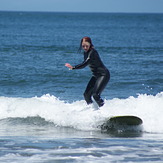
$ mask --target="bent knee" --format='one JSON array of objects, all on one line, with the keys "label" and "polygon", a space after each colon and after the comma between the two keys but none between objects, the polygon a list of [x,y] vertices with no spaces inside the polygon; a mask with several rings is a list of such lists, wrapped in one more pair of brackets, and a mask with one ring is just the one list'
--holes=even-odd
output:
[{"label": "bent knee", "polygon": [[83,95],[85,97],[87,97],[88,96],[86,92],[84,92]]},{"label": "bent knee", "polygon": [[92,93],[94,94],[92,95],[94,99],[99,99],[100,95],[96,93]]}]

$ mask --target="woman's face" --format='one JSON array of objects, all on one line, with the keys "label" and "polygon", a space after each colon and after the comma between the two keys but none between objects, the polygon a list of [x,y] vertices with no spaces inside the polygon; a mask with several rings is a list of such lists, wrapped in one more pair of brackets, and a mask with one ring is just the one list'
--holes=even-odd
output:
[{"label": "woman's face", "polygon": [[86,53],[90,48],[90,43],[89,42],[85,42],[83,39],[82,46],[83,49]]}]

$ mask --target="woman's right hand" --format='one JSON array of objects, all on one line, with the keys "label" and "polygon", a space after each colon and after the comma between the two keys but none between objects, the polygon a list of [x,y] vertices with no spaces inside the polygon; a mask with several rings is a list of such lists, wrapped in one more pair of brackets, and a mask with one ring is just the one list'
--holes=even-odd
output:
[{"label": "woman's right hand", "polygon": [[65,66],[72,70],[73,69],[73,65],[72,67],[69,63],[65,63]]}]

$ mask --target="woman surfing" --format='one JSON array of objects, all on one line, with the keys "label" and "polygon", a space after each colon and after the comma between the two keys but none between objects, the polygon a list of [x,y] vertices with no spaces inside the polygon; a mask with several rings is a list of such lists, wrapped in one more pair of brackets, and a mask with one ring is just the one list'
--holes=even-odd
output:
[{"label": "woman surfing", "polygon": [[65,66],[72,70],[79,69],[81,69],[87,66],[89,66],[91,71],[92,71],[92,76],[88,84],[84,93],[84,97],[87,104],[89,104],[93,103],[92,98],[92,96],[98,105],[100,107],[104,105],[104,101],[101,97],[101,94],[104,89],[109,81],[110,79],[110,73],[101,60],[99,55],[97,51],[95,49],[92,43],[91,38],[87,37],[83,37],[81,40],[80,46],[79,50],[83,49],[84,51],[84,60],[82,63],[75,66],[70,65],[72,64],[66,63]]}]

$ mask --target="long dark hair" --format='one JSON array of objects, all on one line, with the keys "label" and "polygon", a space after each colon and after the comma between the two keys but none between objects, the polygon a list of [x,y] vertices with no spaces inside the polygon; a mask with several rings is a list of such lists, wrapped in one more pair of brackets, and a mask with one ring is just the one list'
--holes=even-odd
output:
[{"label": "long dark hair", "polygon": [[80,46],[78,50],[78,52],[81,52],[82,48],[82,42],[84,41],[90,43],[90,49],[94,48],[94,44],[93,46],[91,38],[86,36],[87,37],[84,37],[81,39]]}]

